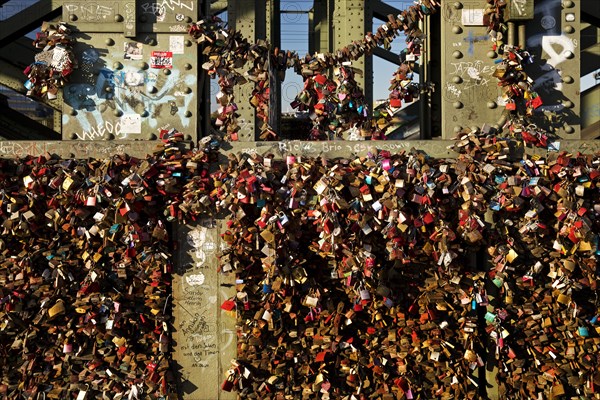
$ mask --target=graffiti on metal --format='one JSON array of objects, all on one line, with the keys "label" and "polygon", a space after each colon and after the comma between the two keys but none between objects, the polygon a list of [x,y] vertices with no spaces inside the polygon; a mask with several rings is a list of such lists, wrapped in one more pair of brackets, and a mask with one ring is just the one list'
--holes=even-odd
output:
[{"label": "graffiti on metal", "polygon": [[[180,34],[157,34],[147,38],[145,34],[134,38],[126,38],[121,34],[96,34],[92,39],[79,41],[75,49],[80,58],[81,66],[64,90],[63,121],[63,137],[67,139],[90,140],[117,139],[149,139],[141,133],[156,132],[159,126],[169,122],[171,127],[184,131],[195,131],[196,119],[192,117],[196,102],[194,94],[197,83],[197,75],[183,65],[195,63],[195,48],[185,47]],[[169,55],[159,59],[158,55]]]},{"label": "graffiti on metal", "polygon": [[115,14],[118,14],[119,6],[119,2],[103,1],[93,2],[81,1],[79,2],[70,2],[63,5],[64,10],[63,14],[74,15],[77,17],[77,21],[82,22],[114,22],[114,18]]}]

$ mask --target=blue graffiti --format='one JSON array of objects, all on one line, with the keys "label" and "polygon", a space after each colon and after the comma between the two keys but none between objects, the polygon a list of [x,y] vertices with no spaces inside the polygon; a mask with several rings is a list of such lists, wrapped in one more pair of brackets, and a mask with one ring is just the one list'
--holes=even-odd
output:
[{"label": "blue graffiti", "polygon": [[94,86],[87,84],[71,84],[66,86],[63,92],[64,100],[65,102],[76,110],[94,111],[96,108],[96,103],[92,96],[96,95],[96,89]]},{"label": "blue graffiti", "polygon": [[489,36],[485,35],[478,36],[474,36],[472,30],[469,30],[467,38],[462,39],[469,44],[468,50],[468,54],[471,56],[474,55],[474,43],[479,42],[485,41],[489,40]]}]

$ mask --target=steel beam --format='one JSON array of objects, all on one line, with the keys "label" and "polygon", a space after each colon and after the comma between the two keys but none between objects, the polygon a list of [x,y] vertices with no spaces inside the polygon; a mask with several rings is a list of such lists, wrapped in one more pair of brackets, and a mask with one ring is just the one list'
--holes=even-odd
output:
[{"label": "steel beam", "polygon": [[[32,44],[32,40],[26,37],[22,37],[13,41],[12,41],[2,48],[0,52],[0,60],[7,62],[19,68],[24,68],[32,63],[37,52],[35,48]],[[24,79],[25,75],[21,74]]]},{"label": "steel beam", "polygon": [[[280,134],[281,106],[282,102],[281,97],[281,80],[278,72],[275,66],[271,65],[271,58],[269,61],[269,112],[268,122],[270,127],[278,134]],[[272,48],[281,48],[280,9],[280,0],[267,0],[267,36]]]},{"label": "steel beam", "polygon": [[[9,88],[21,94],[25,95],[27,91],[23,85],[26,80],[23,70],[3,60],[0,60],[0,84]],[[62,97],[59,97],[54,100],[36,100],[43,103],[56,111],[61,112],[62,110]]]},{"label": "steel beam", "polygon": [[391,14],[396,16],[402,12],[398,9],[380,0],[375,0],[370,3],[372,3],[373,17],[377,18],[383,21],[387,21],[387,15]]},{"label": "steel beam", "polygon": [[[373,16],[370,0],[335,0],[333,22],[334,36],[333,45],[334,49],[341,49],[350,43],[355,40],[362,40],[366,32],[372,30],[372,22]],[[353,62],[353,66],[364,72],[362,76],[357,74],[355,78],[360,87],[363,88],[367,104],[372,104],[373,98],[373,78],[372,55],[365,55],[355,62]]]},{"label": "steel beam", "polygon": [[333,51],[332,45],[333,41],[333,30],[331,22],[332,20],[333,4],[334,0],[314,0],[314,6],[309,17],[309,53],[322,52],[329,52]]},{"label": "steel beam", "polygon": [[[238,142],[231,142],[227,150],[222,151],[222,159],[226,159],[228,154],[253,151],[260,155],[273,154],[277,157],[281,158],[292,154],[305,157],[346,158],[360,156],[366,156],[369,152],[373,153],[377,150],[387,150],[392,152],[409,151],[414,148],[423,151],[431,157],[442,158],[456,158],[457,154],[448,147],[455,144],[455,140],[390,140],[388,141],[297,141],[255,142],[250,151],[248,143]],[[48,153],[70,158],[85,158],[92,157],[97,158],[110,157],[115,154],[127,154],[137,157],[143,157],[154,152],[163,142],[150,140],[139,141],[133,140],[103,141],[101,146],[97,141],[76,140],[72,141],[64,141],[0,141],[0,157],[10,157],[30,155],[36,156]],[[560,150],[569,153],[576,153],[593,154],[600,151],[600,140],[561,140]],[[520,147],[520,151],[530,155],[539,155],[545,158],[548,154],[548,150],[543,148]],[[514,156],[519,157],[519,153]]]},{"label": "steel beam", "polygon": [[210,5],[210,14],[212,15],[216,15],[220,14],[228,9],[228,1],[224,0],[219,0],[221,1],[213,1]]},{"label": "steel beam", "polygon": [[[267,0],[248,1],[244,0],[230,0],[228,10],[228,17],[229,25],[240,32],[249,42],[254,43],[259,39],[265,39],[267,36],[266,20]],[[249,102],[253,89],[253,83],[249,82],[242,86],[237,86],[234,91],[239,117],[238,122],[241,127],[240,131],[238,132],[239,140],[245,142],[256,140],[259,129],[256,116],[256,112]]]},{"label": "steel beam", "polygon": [[0,136],[10,140],[56,140],[60,139],[60,134],[48,127],[9,107],[5,98],[1,95],[0,102]]},{"label": "steel beam", "polygon": [[9,18],[0,22],[0,48],[32,31],[40,26],[43,20],[51,20],[61,15],[61,1],[55,0],[39,0],[34,4]]}]

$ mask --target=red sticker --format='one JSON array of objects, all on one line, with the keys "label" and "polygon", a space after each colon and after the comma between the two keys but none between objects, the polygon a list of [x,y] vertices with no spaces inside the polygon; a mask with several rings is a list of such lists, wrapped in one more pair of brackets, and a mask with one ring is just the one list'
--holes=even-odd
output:
[{"label": "red sticker", "polygon": [[158,69],[167,68],[171,69],[173,66],[173,53],[165,51],[152,51],[151,56],[150,63],[152,68]]}]

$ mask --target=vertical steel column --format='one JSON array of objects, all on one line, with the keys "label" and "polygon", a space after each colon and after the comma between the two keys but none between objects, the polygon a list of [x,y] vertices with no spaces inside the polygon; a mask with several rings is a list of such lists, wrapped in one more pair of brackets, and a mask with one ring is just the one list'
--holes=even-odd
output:
[{"label": "vertical steel column", "polygon": [[[200,131],[196,133],[196,137],[192,139],[197,141],[200,137],[209,135],[211,131],[211,98],[210,87],[211,81],[206,71],[198,67],[198,71],[201,75],[199,78],[199,84],[198,91],[201,95],[198,109],[199,119],[198,127]],[[211,0],[201,0],[201,8],[199,18],[203,18],[210,15]],[[198,61],[197,65],[200,66],[209,59],[200,51],[198,54]]]},{"label": "vertical steel column", "polygon": [[[371,2],[367,0],[336,0],[334,7],[334,13],[333,24],[330,25],[334,31],[333,50],[341,49],[355,40],[360,40],[364,38],[365,32],[372,30],[372,24],[373,16]],[[358,61],[353,63],[353,66],[363,71],[362,77],[357,74],[355,78],[360,87],[362,87],[368,104],[372,106],[373,98],[373,78],[372,55],[362,56]]]},{"label": "vertical steel column", "polygon": [[320,52],[331,52],[332,50],[333,37],[332,18],[332,2],[335,0],[314,0],[314,5],[312,13],[312,22],[309,18],[309,53]]},{"label": "vertical steel column", "polygon": [[508,32],[507,44],[511,46],[514,46],[515,44],[515,23],[513,22],[507,22]]},{"label": "vertical steel column", "polygon": [[[230,0],[228,10],[228,17],[229,25],[240,32],[249,42],[254,43],[259,39],[266,39],[266,0],[249,1],[245,0]],[[255,141],[259,130],[257,125],[256,112],[249,102],[250,97],[253,90],[253,84],[250,82],[242,86],[236,86],[234,91],[239,117],[238,122],[241,128],[238,134],[240,141]],[[242,73],[248,68],[245,68],[238,72]]]},{"label": "vertical steel column", "polygon": [[[269,124],[276,133],[280,135],[281,103],[281,80],[276,66],[271,63],[274,60],[270,59],[269,72]],[[280,0],[267,0],[267,33],[270,44],[272,48],[281,48],[281,41]]]},{"label": "vertical steel column", "polygon": [[518,26],[518,44],[519,48],[524,49],[526,46],[526,27],[525,23],[520,23]]},{"label": "vertical steel column", "polygon": [[427,17],[419,22],[419,27],[425,34],[427,39],[425,40],[419,65],[420,93],[420,129],[419,138],[422,140],[431,139],[430,119],[431,121],[428,85],[429,76],[428,69],[430,56],[429,54],[430,48],[429,44],[430,40],[429,23],[429,17]]}]

